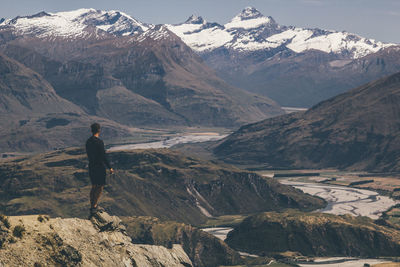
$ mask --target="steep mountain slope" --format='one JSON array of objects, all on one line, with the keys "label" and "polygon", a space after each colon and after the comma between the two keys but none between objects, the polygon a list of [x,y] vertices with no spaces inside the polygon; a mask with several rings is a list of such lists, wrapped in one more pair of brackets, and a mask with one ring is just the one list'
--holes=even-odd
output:
[{"label": "steep mountain slope", "polygon": [[[216,76],[214,72],[205,65],[199,57],[176,36],[163,26],[147,26],[120,14],[119,18],[125,22],[106,19],[114,11],[106,12],[89,10],[79,10],[75,12],[64,12],[53,14],[38,14],[33,17],[23,17],[3,22],[0,26],[2,49],[6,54],[38,72],[52,84],[58,94],[76,104],[91,114],[104,116],[118,122],[133,125],[183,125],[236,126],[247,122],[251,122],[283,113],[278,105],[268,98],[260,97],[230,86]],[[58,28],[60,19],[67,22],[62,29]],[[135,31],[126,28],[128,24],[137,26]],[[125,110],[123,117],[119,115],[118,109]],[[29,22],[28,31],[23,25]],[[50,62],[53,67],[45,67]],[[111,30],[114,26],[120,30]],[[107,31],[102,30],[107,24]],[[38,59],[38,53],[43,58]],[[138,103],[136,107],[131,102]]]},{"label": "steep mountain slope", "polygon": [[37,71],[56,88],[57,94],[75,103],[87,112],[93,114],[112,119],[124,124],[139,125],[151,125],[182,124],[182,118],[170,112],[155,101],[144,97],[129,90],[118,80],[109,75],[105,75],[103,67],[88,63],[84,63],[77,61],[69,61],[65,63],[48,58],[30,49],[17,46],[7,45],[4,50],[6,54],[14,58],[25,65]]},{"label": "steep mountain slope", "polygon": [[376,56],[377,63],[381,68],[376,72],[365,71],[365,64],[358,64],[366,56],[371,56],[385,49],[400,46],[393,44],[387,44],[346,32],[317,29],[309,29],[277,24],[273,18],[264,16],[255,8],[248,7],[226,24],[209,23],[200,17],[192,17],[184,23],[176,25],[166,25],[169,29],[175,33],[204,59],[206,63],[217,71],[218,75],[231,84],[259,94],[266,95],[284,106],[291,106],[308,107],[321,101],[372,80],[400,71],[399,63],[390,64],[390,56]]},{"label": "steep mountain slope", "polygon": [[228,234],[227,243],[237,249],[251,253],[262,254],[269,254],[278,252],[293,251],[297,251],[304,255],[315,256],[355,256],[368,257],[391,256],[398,256],[400,252],[400,232],[396,229],[375,224],[372,220],[366,217],[355,217],[348,215],[339,216],[335,215],[318,213],[305,213],[290,211],[282,213],[262,213],[247,218],[231,232]]},{"label": "steep mountain slope", "polygon": [[[208,216],[217,216],[225,214],[248,213],[289,208],[298,208],[304,210],[310,210],[322,207],[326,204],[322,199],[310,196],[292,187],[283,185],[272,179],[265,179],[254,173],[240,170],[230,166],[221,166],[214,163],[185,157],[175,152],[164,149],[160,150],[144,150],[110,153],[111,162],[117,171],[115,176],[109,178],[102,202],[102,206],[114,214],[124,216],[144,215],[194,224],[200,224],[206,220]],[[88,210],[88,199],[90,187],[87,171],[87,159],[83,149],[67,149],[15,160],[2,163],[0,170],[1,210],[8,215],[45,213],[54,216],[69,216],[86,217]]]},{"label": "steep mountain slope", "polygon": [[244,126],[221,142],[214,150],[219,157],[229,162],[253,164],[261,164],[274,168],[316,168],[331,167],[375,171],[400,171],[399,133],[400,127],[400,72],[360,87],[320,103],[307,111],[287,115]]},{"label": "steep mountain slope", "polygon": [[39,75],[16,61],[11,59],[4,55],[0,54],[0,86],[1,90],[0,101],[0,110],[1,114],[26,114],[27,116],[36,114],[51,113],[63,113],[72,112],[83,113],[83,111],[77,106],[58,96],[49,83]]},{"label": "steep mountain slope", "polygon": [[27,68],[23,65],[1,54],[0,55],[0,121],[1,125],[0,130],[0,148],[3,152],[8,151],[41,151],[61,147],[81,144],[89,133],[88,126],[94,121],[98,121],[104,125],[105,138],[113,138],[127,136],[132,132],[129,128],[103,118],[87,115],[81,108],[57,95],[53,87],[37,73]]}]

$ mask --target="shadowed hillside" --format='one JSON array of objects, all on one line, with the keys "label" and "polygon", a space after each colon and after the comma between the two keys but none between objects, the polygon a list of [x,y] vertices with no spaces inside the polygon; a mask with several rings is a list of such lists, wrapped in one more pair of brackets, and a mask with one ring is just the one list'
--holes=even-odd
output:
[{"label": "shadowed hillside", "polygon": [[400,73],[380,79],[323,102],[304,112],[295,113],[265,120],[261,122],[244,126],[237,131],[220,142],[213,152],[220,158],[231,163],[253,164],[273,168],[321,168],[330,167],[374,171],[400,171],[400,141],[399,137],[400,123]]},{"label": "shadowed hillside", "polygon": [[112,138],[128,136],[132,133],[130,128],[106,119],[89,115],[76,105],[69,101],[59,96],[51,85],[39,74],[12,59],[0,54],[0,148],[3,152],[10,151],[40,151],[52,149],[56,147],[61,147],[81,144],[85,139],[81,137],[88,135],[88,126],[94,121],[98,121],[104,125],[104,133],[106,138]]}]

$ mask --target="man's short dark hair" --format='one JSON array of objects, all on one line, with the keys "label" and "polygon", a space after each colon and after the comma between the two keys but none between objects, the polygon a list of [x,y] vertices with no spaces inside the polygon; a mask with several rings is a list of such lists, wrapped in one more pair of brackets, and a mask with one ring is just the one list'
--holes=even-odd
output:
[{"label": "man's short dark hair", "polygon": [[100,124],[96,123],[93,123],[91,126],[91,130],[92,134],[95,134],[99,132],[100,130]]}]

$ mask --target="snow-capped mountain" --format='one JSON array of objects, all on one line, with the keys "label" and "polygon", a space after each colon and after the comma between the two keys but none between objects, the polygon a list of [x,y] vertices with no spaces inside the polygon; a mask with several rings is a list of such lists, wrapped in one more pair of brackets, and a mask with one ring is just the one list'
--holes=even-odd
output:
[{"label": "snow-capped mountain", "polygon": [[[120,11],[103,11],[92,9],[80,9],[73,11],[53,13],[42,12],[32,16],[18,17],[12,19],[0,20],[0,45],[13,41],[13,45],[28,45],[35,46],[36,51],[59,60],[79,59],[81,51],[85,51],[89,45],[99,40],[110,41],[116,46],[123,47],[141,43],[150,46],[158,46],[163,40],[172,43],[177,39],[183,42],[203,58],[204,62],[216,71],[217,75],[232,85],[273,99],[283,106],[292,106],[307,107],[367,82],[400,70],[398,44],[385,43],[362,37],[348,32],[279,25],[272,17],[264,16],[256,8],[247,7],[226,24],[211,23],[198,16],[192,16],[183,23],[174,25],[166,24],[162,26],[143,23]],[[76,43],[72,46],[64,46],[64,39]],[[60,41],[55,45],[54,40]],[[44,43],[42,39],[50,41]],[[182,59],[183,53],[178,55]]]},{"label": "snow-capped mountain", "polygon": [[193,49],[198,52],[205,52],[222,47],[238,49],[245,48],[246,45],[248,49],[255,49],[256,43],[275,33],[280,32],[280,26],[274,21],[272,17],[265,17],[260,12],[253,8],[246,8],[244,11],[232,19],[229,23],[222,25],[205,21],[202,17],[192,16],[185,22],[181,24],[175,25],[170,24],[166,25],[169,29],[180,37],[187,44]]},{"label": "snow-capped mountain", "polygon": [[67,38],[84,37],[91,34],[90,29],[95,29],[97,33],[102,32],[106,32],[118,35],[133,35],[137,33],[141,33],[149,29],[149,25],[141,22],[122,12],[113,10],[109,11],[103,11],[92,9],[80,9],[72,11],[52,13],[41,12],[31,16],[17,17],[13,19],[9,19],[5,20],[0,23],[0,28],[8,27],[14,30],[17,34],[26,35],[33,35],[40,38],[47,37],[62,37]]},{"label": "snow-capped mountain", "polygon": [[359,58],[378,51],[394,44],[387,44],[346,32],[331,31],[316,29],[309,29],[289,26],[284,26],[278,25],[272,17],[263,16],[256,8],[248,7],[230,21],[224,25],[213,23],[209,23],[200,17],[190,17],[186,22],[176,25],[166,25],[170,30],[182,38],[183,41],[196,51],[201,53],[223,47],[229,49],[242,51],[270,50],[280,47],[287,48],[297,53],[299,53],[309,50],[317,50],[328,53],[336,53],[348,55],[352,58]]},{"label": "snow-capped mountain", "polygon": [[309,107],[319,102],[375,79],[400,71],[400,65],[397,60],[400,56],[396,48],[400,47],[398,44],[385,43],[362,37],[348,32],[280,25],[271,17],[264,16],[256,8],[248,7],[224,25],[216,23],[211,23],[200,17],[192,17],[184,23],[166,26],[202,57],[205,62],[215,70],[219,76],[232,85],[273,99],[283,106],[294,107]]}]

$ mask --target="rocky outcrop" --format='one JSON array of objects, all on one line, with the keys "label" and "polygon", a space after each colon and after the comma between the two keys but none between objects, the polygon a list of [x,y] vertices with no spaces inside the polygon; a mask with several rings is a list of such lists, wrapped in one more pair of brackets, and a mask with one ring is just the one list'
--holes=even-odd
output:
[{"label": "rocky outcrop", "polygon": [[[92,221],[74,218],[63,219],[59,218],[49,218],[45,216],[35,215],[27,216],[9,217],[11,226],[10,231],[14,233],[13,237],[10,232],[0,251],[0,264],[7,266],[51,266],[55,265],[66,266],[155,266],[182,266],[187,267],[193,265],[180,245],[173,245],[169,248],[158,246],[132,244],[130,237],[126,235],[124,229],[120,224],[120,220],[105,213],[100,213],[90,220]],[[19,227],[24,229],[19,237],[15,237],[15,229]],[[108,225],[111,227],[103,227]]]},{"label": "rocky outcrop", "polygon": [[376,224],[370,219],[366,217],[355,217],[348,215],[339,216],[330,214],[314,213],[303,213],[295,211],[288,211],[283,213],[278,213],[272,212],[255,215],[247,218],[231,232],[228,235],[226,242],[232,247],[241,251],[258,254],[265,255],[288,251],[295,251],[308,256],[358,256],[367,257],[390,256],[400,256],[400,231],[397,229]]}]

